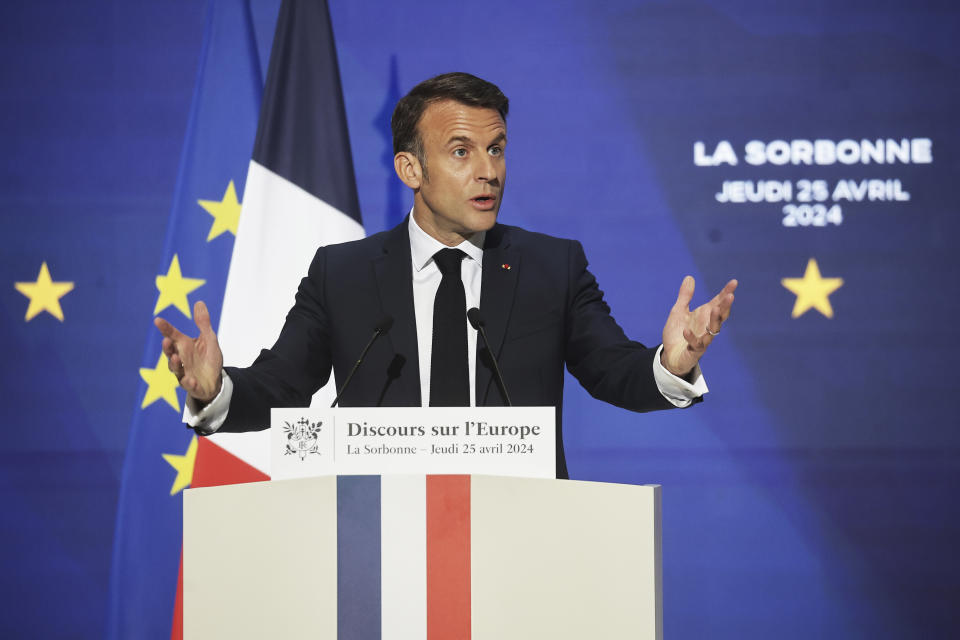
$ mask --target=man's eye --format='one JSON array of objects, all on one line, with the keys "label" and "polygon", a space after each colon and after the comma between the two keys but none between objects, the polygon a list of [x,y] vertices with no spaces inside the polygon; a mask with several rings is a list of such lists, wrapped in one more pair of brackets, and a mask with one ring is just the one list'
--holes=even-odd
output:
[{"label": "man's eye", "polygon": [[460,148],[454,150],[453,154],[457,157],[465,157],[466,155],[466,149]]},{"label": "man's eye", "polygon": [[489,148],[488,153],[489,151],[490,155],[497,156],[502,155],[503,151],[504,150],[500,147],[498,146],[494,146]]}]

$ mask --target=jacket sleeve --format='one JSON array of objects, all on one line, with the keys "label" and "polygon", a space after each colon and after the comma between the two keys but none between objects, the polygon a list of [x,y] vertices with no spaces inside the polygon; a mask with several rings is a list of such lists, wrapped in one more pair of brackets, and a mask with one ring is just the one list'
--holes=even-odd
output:
[{"label": "jacket sleeve", "polygon": [[672,404],[660,393],[653,374],[653,360],[656,350],[628,338],[613,317],[594,276],[587,268],[588,264],[581,243],[570,240],[568,254],[568,297],[565,327],[565,358],[568,369],[592,396],[622,408],[638,412],[672,408]]}]

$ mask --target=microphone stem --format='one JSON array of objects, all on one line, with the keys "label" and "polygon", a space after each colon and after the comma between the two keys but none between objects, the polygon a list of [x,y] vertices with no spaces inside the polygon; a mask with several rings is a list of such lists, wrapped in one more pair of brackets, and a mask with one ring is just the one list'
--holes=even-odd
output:
[{"label": "microphone stem", "polygon": [[333,408],[339,403],[340,399],[368,352],[374,342],[383,331],[378,327],[364,348],[355,364],[353,366],[347,377],[330,407]]},{"label": "microphone stem", "polygon": [[481,336],[488,352],[498,381],[503,392],[506,403],[508,407],[512,407],[512,403],[503,378],[499,368],[497,360],[492,351],[488,342],[485,330],[482,324],[478,323],[477,329]]}]

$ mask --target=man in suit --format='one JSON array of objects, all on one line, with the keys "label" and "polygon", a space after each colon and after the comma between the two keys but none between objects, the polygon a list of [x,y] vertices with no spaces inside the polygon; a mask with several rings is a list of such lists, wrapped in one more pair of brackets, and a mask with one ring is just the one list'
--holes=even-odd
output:
[{"label": "man in suit", "polygon": [[[452,73],[422,82],[399,102],[392,118],[396,174],[413,191],[414,203],[409,219],[394,229],[358,241],[319,248],[277,342],[246,369],[225,368],[204,303],[197,303],[195,316],[200,335],[191,340],[160,318],[156,319],[170,367],[188,393],[187,422],[199,432],[259,430],[268,426],[270,407],[305,406],[332,371],[340,384],[377,325],[393,324],[384,338],[377,341],[340,401],[346,406],[504,405],[507,391],[515,405],[555,406],[561,408],[564,363],[593,396],[637,412],[692,404],[706,391],[697,363],[729,314],[737,281],[732,281],[708,303],[689,311],[695,283],[687,276],[664,327],[662,347],[648,348],[627,338],[611,316],[579,244],[496,223],[506,178],[505,164],[507,99],[495,85],[465,73]],[[468,327],[465,309],[478,306],[503,374],[504,386],[494,380],[491,355]],[[568,477],[558,425],[557,476]]]}]

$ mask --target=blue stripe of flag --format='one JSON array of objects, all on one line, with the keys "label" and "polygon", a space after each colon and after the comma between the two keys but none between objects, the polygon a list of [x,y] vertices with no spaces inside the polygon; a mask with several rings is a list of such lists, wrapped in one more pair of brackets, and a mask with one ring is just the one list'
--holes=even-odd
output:
[{"label": "blue stripe of flag", "polygon": [[381,637],[381,482],[379,476],[339,476],[337,480],[338,632],[338,640],[375,640]]},{"label": "blue stripe of flag", "polygon": [[327,3],[313,0],[284,0],[278,19],[253,155],[253,160],[361,223],[361,218],[341,88],[339,69]]}]

